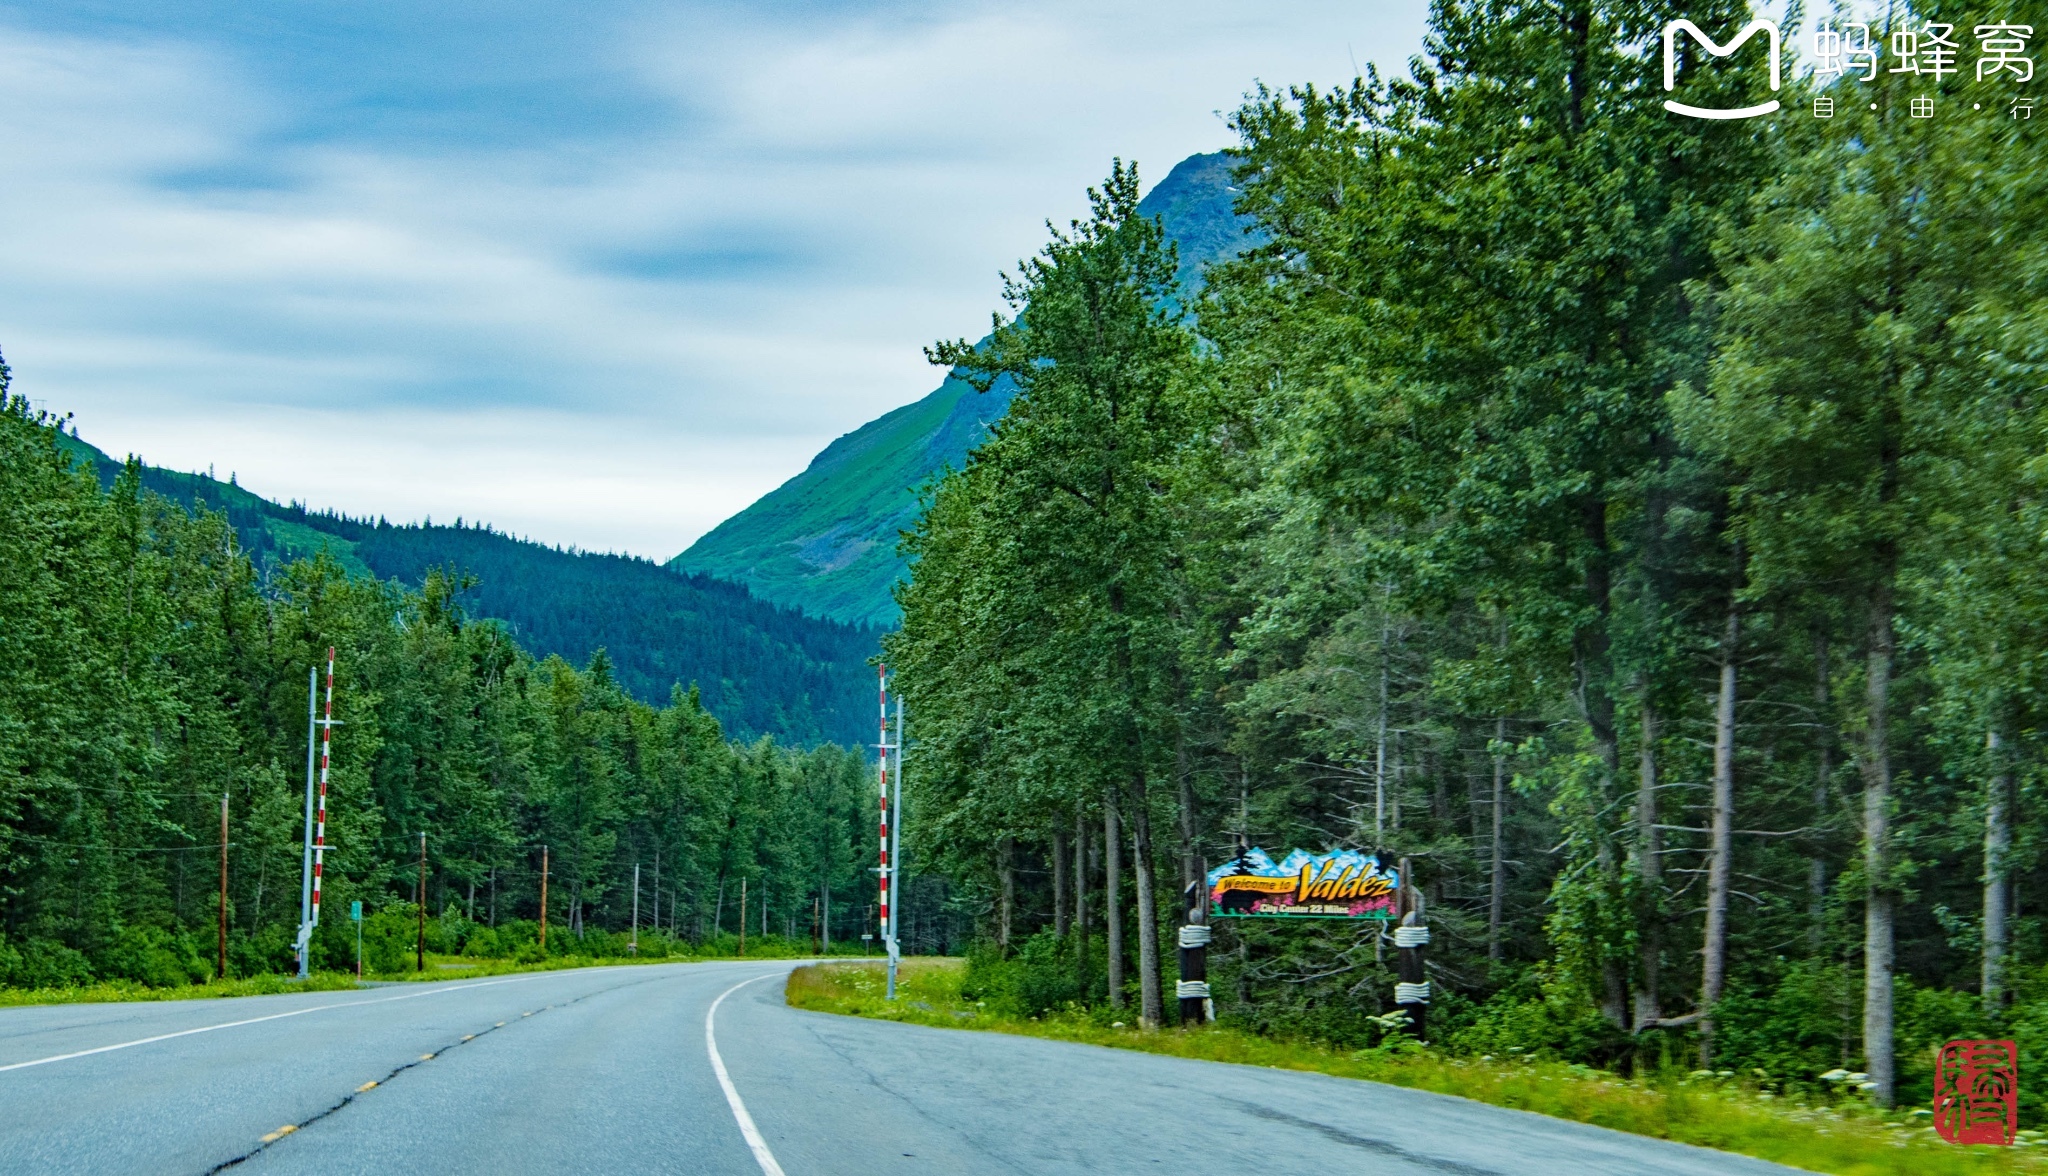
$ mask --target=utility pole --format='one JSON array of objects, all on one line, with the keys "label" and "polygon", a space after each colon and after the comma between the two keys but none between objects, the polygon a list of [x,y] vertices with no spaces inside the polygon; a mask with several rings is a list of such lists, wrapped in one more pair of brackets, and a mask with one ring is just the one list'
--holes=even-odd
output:
[{"label": "utility pole", "polygon": [[633,878],[632,909],[632,924],[631,937],[629,943],[629,955],[637,956],[637,944],[639,893],[639,881],[640,865],[636,862],[634,867]]},{"label": "utility pole", "polygon": [[544,957],[546,953],[547,931],[549,859],[549,846],[543,845],[543,868],[541,872],[540,893],[539,942]]},{"label": "utility pole", "polygon": [[426,850],[427,834],[422,830],[419,837],[418,900],[418,931],[416,945],[416,971],[424,972],[424,931],[426,903]]},{"label": "utility pole", "polygon": [[739,901],[739,934],[737,955],[743,958],[745,949],[747,902],[747,878],[742,874],[741,881],[741,891]]},{"label": "utility pole", "polygon": [[224,792],[221,805],[220,870],[217,975],[217,979],[225,980],[227,967],[227,924],[229,797]]}]

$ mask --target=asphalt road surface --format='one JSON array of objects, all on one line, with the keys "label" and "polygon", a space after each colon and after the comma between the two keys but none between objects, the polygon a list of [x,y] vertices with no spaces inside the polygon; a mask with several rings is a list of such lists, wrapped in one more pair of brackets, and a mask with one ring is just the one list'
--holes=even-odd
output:
[{"label": "asphalt road surface", "polygon": [[1462,1176],[1694,1176],[1791,1172],[1775,1165],[1395,1087],[994,1034],[932,1029],[789,1010],[781,998],[788,963],[726,962],[578,970],[343,992],[221,1000],[0,1009],[0,1173],[488,1173],[695,1173],[786,1176],[940,1173],[1232,1174],[1274,1170]]}]

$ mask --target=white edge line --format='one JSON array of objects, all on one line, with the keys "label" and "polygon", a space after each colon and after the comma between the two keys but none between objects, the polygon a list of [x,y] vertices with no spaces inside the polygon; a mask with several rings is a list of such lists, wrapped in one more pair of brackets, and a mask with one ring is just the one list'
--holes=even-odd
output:
[{"label": "white edge line", "polygon": [[63,1054],[4,1065],[0,1065],[0,1072],[22,1069],[135,1047],[176,1038],[336,1009],[411,999],[457,991],[543,978],[556,974],[549,972],[511,978],[436,988],[425,991],[365,1000],[338,1002],[224,1023],[204,1026]]},{"label": "white edge line", "polygon": [[743,1136],[765,1176],[786,1176],[749,1113],[726,1069],[716,1043],[714,1025],[715,1014],[725,999],[740,988],[779,973],[768,973],[733,985],[712,1002],[705,1019],[705,1036],[707,1051],[712,1067]]}]

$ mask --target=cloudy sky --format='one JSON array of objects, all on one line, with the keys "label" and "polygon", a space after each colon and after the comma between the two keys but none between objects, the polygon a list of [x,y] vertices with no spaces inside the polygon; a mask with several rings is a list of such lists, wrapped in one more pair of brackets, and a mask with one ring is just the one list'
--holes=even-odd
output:
[{"label": "cloudy sky", "polygon": [[1424,0],[859,4],[552,3],[541,0],[184,0],[171,4],[47,0],[0,9],[0,344],[21,392],[75,418],[86,440],[169,467],[216,471],[270,497],[394,519],[481,519],[543,541],[664,558],[803,467],[832,438],[933,388],[921,344],[984,329],[1001,269],[1038,246],[1044,219],[1074,216],[1114,155],[1138,160],[1151,181],[1182,157],[1229,143],[1222,116],[1254,82],[1338,84],[1369,61],[1398,72],[1421,40]]}]

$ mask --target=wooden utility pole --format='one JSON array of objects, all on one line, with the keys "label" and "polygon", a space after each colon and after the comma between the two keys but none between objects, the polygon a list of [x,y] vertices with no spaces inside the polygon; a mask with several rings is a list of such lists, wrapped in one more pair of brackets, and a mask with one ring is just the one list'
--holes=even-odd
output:
[{"label": "wooden utility pole", "polygon": [[227,968],[227,927],[228,861],[229,797],[224,793],[221,804],[220,879],[218,935],[217,979],[225,980]]},{"label": "wooden utility pole", "polygon": [[539,941],[543,956],[545,955],[547,932],[549,857],[549,846],[543,845],[543,868],[541,872],[540,891]]},{"label": "wooden utility pole", "polygon": [[416,946],[416,971],[424,972],[424,937],[426,886],[426,834],[423,830],[419,835],[420,841],[418,884],[418,930]]},{"label": "wooden utility pole", "polygon": [[747,897],[747,878],[743,875],[741,879],[741,892],[739,902],[739,934],[737,955],[744,957],[746,933]]}]

